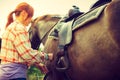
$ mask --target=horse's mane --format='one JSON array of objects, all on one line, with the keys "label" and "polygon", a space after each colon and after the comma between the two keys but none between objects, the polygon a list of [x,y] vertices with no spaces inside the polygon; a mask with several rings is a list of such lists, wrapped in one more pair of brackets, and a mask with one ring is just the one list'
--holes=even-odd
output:
[{"label": "horse's mane", "polygon": [[40,21],[44,20],[45,22],[50,21],[56,21],[56,19],[60,19],[62,17],[60,15],[56,14],[52,15],[54,14],[45,14],[47,15],[40,16],[34,19],[33,23],[35,23],[33,25],[37,23],[39,21]]}]

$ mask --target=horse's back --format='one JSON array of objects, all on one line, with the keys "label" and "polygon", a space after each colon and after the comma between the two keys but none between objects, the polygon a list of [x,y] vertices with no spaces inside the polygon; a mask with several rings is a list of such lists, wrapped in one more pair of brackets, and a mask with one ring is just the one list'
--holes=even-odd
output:
[{"label": "horse's back", "polygon": [[[70,61],[72,66],[72,70],[68,73],[70,73],[74,76],[71,77],[75,80],[113,80],[119,80],[120,78],[120,54],[119,56],[120,50],[120,22],[120,18],[118,14],[120,14],[120,1],[118,0],[118,3],[117,0],[115,2],[111,2],[105,9],[104,11],[99,18],[89,23],[82,26],[82,28],[78,29],[77,30],[73,32],[73,38],[72,42],[69,46],[68,50]],[[73,72],[74,74],[71,73]]]},{"label": "horse's back", "polygon": [[120,15],[119,17],[120,11],[120,0],[112,0],[114,1],[110,4],[109,5],[106,9],[106,12],[107,16],[106,14],[107,22],[109,27],[110,33],[115,40],[116,44],[116,45],[120,47],[120,34],[119,36],[120,32],[120,21],[119,23],[120,19]]}]

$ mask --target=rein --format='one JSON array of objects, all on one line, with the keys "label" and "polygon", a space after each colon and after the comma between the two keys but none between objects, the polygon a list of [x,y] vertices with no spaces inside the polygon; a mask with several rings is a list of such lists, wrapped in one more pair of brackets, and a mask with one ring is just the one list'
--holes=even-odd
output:
[{"label": "rein", "polygon": [[[42,38],[41,40],[40,38],[40,42],[42,42],[47,35],[54,27],[55,26],[56,26],[59,21],[53,25],[45,34]],[[39,48],[39,44],[37,47],[37,51]]]},{"label": "rein", "polygon": [[46,33],[40,41],[42,42],[43,40],[46,36],[54,27],[58,22],[52,26]]}]

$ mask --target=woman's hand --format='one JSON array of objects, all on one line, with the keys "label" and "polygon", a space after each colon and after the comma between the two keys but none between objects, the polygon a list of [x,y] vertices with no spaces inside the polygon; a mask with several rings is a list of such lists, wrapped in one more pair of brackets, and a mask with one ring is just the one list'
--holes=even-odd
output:
[{"label": "woman's hand", "polygon": [[36,65],[37,68],[41,70],[40,71],[44,74],[45,74],[49,71],[48,70],[45,64],[39,63],[41,64]]},{"label": "woman's hand", "polygon": [[53,53],[48,53],[48,60],[53,60]]}]

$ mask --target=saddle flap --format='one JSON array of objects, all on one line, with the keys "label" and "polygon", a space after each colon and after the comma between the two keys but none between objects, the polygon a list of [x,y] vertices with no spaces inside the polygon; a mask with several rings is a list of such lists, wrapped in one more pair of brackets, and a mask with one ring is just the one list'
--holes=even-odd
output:
[{"label": "saddle flap", "polygon": [[61,28],[59,32],[59,45],[65,46],[66,45],[70,43],[72,39],[72,24],[74,20],[72,20],[66,23],[64,23],[64,24]]}]

